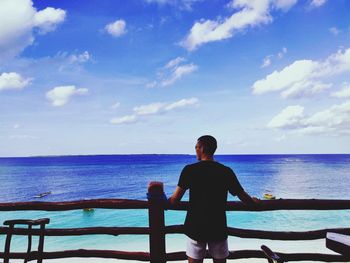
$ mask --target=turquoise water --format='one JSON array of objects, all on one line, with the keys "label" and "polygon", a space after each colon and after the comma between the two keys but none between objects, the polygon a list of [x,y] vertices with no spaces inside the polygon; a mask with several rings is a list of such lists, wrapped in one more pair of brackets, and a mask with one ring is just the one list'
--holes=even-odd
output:
[{"label": "turquoise water", "polygon": [[[164,181],[166,195],[170,196],[177,183],[178,177],[183,166],[196,161],[194,156],[188,155],[117,155],[113,156],[38,157],[22,158],[0,158],[0,202],[38,201],[35,195],[51,190],[52,194],[38,200],[43,201],[62,201],[101,198],[109,198],[146,199],[147,184],[151,181]],[[350,199],[350,155],[259,155],[231,156],[217,156],[217,160],[233,168],[246,191],[252,195],[261,197],[263,193],[268,191],[281,198]],[[228,224],[233,227],[266,230],[296,231],[343,227],[350,227],[350,209],[341,211],[282,211],[260,212],[227,212]],[[7,219],[49,217],[51,221],[48,228],[66,228],[104,226],[148,226],[147,210],[119,210],[97,209],[89,213],[80,210],[60,212],[30,211],[0,212],[0,223]],[[82,248],[138,251],[148,251],[148,236],[121,236],[92,235],[76,237],[47,237],[45,241],[45,251],[53,251]],[[229,239],[230,249],[258,249],[261,244],[267,244],[277,251],[310,252],[322,252],[331,253],[325,247],[324,240],[302,242],[243,239],[233,237]],[[181,235],[167,235],[167,252],[185,251],[185,237]],[[182,224],[186,213],[179,211],[166,211],[166,225]],[[12,251],[25,251],[27,243],[26,237],[14,237]],[[90,262],[85,259],[66,259],[61,261],[55,260],[49,262]],[[3,250],[5,236],[0,236],[0,250]],[[91,262],[106,262],[103,260],[95,259]],[[249,262],[266,262],[257,260],[249,260]],[[237,200],[233,196],[229,200]]]}]

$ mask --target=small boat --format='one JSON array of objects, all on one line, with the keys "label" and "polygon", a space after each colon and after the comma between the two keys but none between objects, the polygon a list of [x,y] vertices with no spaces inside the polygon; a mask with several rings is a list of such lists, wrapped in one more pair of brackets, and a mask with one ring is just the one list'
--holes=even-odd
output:
[{"label": "small boat", "polygon": [[47,192],[41,193],[33,197],[38,198],[42,198],[46,196],[51,194],[53,192],[49,191]]},{"label": "small boat", "polygon": [[84,208],[83,211],[86,212],[93,212],[94,210],[94,208]]},{"label": "small boat", "polygon": [[266,192],[263,196],[263,198],[267,200],[272,200],[277,198],[272,194],[268,193],[267,193]]}]

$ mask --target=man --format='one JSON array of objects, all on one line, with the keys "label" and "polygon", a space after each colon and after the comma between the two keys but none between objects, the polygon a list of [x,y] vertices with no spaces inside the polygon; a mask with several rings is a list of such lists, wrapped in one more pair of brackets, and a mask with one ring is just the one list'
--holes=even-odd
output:
[{"label": "man", "polygon": [[227,232],[226,211],[227,193],[229,192],[247,204],[256,204],[259,200],[248,195],[241,186],[234,173],[231,169],[215,161],[213,157],[217,147],[217,143],[215,138],[209,135],[204,135],[199,138],[195,147],[197,158],[200,162],[185,166],[181,173],[179,181],[174,193],[169,199],[170,204],[174,204],[180,201],[187,189],[189,189],[189,207],[185,222],[185,233],[188,237],[186,253],[189,263],[202,263],[205,256],[206,247],[208,244],[209,252],[213,258],[213,263],[225,263],[229,253],[227,239]]}]

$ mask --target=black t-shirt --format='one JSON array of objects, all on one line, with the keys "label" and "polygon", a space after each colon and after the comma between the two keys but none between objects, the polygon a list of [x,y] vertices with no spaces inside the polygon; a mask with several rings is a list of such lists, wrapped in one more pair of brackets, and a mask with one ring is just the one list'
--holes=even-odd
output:
[{"label": "black t-shirt", "polygon": [[238,195],[243,189],[236,177],[232,169],[214,161],[200,161],[200,162],[185,166],[181,173],[178,185],[184,190],[189,189],[189,208],[187,212],[185,223],[185,234],[194,240],[207,242],[212,241],[220,241],[227,238],[226,208],[227,194],[229,192],[234,195]]}]

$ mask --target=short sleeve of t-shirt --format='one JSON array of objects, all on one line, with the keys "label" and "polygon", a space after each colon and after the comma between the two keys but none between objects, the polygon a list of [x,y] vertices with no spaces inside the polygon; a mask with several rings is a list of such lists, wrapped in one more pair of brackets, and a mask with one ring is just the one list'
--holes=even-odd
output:
[{"label": "short sleeve of t-shirt", "polygon": [[185,166],[182,171],[180,175],[179,182],[178,181],[178,186],[184,190],[188,189],[190,185],[189,179],[190,179],[189,167],[187,166]]},{"label": "short sleeve of t-shirt", "polygon": [[237,178],[235,174],[232,169],[228,168],[228,176],[227,174],[228,182],[228,189],[231,194],[236,196],[237,195],[243,191],[244,191],[243,187],[242,187]]}]

